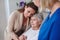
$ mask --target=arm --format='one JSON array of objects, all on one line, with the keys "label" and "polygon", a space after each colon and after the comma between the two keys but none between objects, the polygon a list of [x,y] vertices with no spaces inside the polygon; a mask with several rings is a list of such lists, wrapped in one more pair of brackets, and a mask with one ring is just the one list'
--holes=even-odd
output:
[{"label": "arm", "polygon": [[[5,34],[8,35],[8,40],[15,39],[13,40],[18,40],[18,36],[14,33],[13,28],[14,30],[14,24],[16,16],[16,13],[14,11],[10,16],[8,20],[8,24],[6,30],[7,33]],[[7,40],[7,39],[6,38],[6,40]]]}]

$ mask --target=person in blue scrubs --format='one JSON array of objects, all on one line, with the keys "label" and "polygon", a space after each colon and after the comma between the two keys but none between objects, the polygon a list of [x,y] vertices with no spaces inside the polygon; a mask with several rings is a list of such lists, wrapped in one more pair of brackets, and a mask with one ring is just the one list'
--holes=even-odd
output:
[{"label": "person in blue scrubs", "polygon": [[42,24],[39,32],[38,40],[60,40],[60,1],[58,0],[41,0],[40,2],[40,6],[43,8],[49,8],[51,11],[45,20]]}]

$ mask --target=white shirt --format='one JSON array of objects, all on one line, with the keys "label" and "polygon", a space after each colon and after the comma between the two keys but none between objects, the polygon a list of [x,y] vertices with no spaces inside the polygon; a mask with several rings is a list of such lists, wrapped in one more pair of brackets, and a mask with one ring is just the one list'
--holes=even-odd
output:
[{"label": "white shirt", "polygon": [[33,30],[31,27],[30,29],[23,34],[23,35],[27,36],[27,40],[38,40],[38,34],[39,30]]}]

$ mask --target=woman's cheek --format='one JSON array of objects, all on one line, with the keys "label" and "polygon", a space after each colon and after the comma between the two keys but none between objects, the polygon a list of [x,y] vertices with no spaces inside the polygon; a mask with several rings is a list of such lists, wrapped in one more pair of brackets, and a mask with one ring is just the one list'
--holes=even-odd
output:
[{"label": "woman's cheek", "polygon": [[37,23],[35,20],[34,22],[35,26]]}]

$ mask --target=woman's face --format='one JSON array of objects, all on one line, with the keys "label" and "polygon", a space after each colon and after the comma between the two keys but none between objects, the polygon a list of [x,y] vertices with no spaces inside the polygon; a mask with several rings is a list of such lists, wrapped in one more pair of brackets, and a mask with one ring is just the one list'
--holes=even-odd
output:
[{"label": "woman's face", "polygon": [[24,14],[25,18],[32,17],[30,16],[34,15],[35,11],[33,8],[29,7],[25,7],[25,9]]},{"label": "woman's face", "polygon": [[31,27],[35,28],[33,27],[39,27],[42,21],[43,20],[37,20],[39,19],[35,17],[31,17],[31,22],[30,20]]}]

